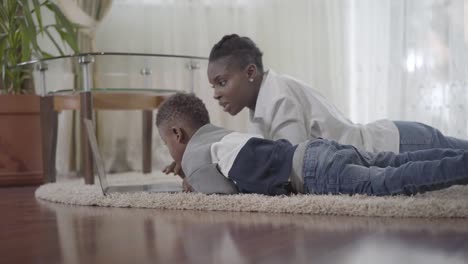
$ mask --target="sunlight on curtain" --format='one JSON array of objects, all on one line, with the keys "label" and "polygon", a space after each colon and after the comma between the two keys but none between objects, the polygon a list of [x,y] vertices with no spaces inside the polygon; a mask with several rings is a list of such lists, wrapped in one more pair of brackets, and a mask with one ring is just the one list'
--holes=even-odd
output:
[{"label": "sunlight on curtain", "polygon": [[462,0],[385,0],[377,1],[367,0],[351,0],[350,5],[348,29],[349,41],[350,90],[351,118],[355,121],[364,123],[381,118],[418,121],[433,125],[449,135],[468,139],[468,110],[466,105],[468,101],[467,72],[467,47],[464,11],[467,4]]}]

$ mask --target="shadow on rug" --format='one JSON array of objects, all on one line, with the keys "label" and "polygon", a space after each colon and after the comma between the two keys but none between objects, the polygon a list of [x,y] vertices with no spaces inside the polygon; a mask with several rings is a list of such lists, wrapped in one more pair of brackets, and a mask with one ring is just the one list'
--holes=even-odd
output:
[{"label": "shadow on rug", "polygon": [[[253,194],[223,195],[208,195],[196,193],[118,193],[104,196],[98,184],[92,185],[85,185],[82,179],[45,184],[39,187],[35,194],[37,198],[54,202],[67,204],[93,206],[116,207],[152,208],[163,209],[217,211],[253,212],[325,215],[367,216],[398,217],[417,217],[434,218],[445,217],[468,218],[468,186],[454,186],[447,189],[410,196],[375,197],[360,195],[351,196],[345,195],[316,195],[268,196]],[[166,182],[179,181],[177,177],[163,175],[159,173],[154,173],[149,176],[144,176],[138,173],[126,173],[110,176],[115,184],[138,184],[151,181]]]}]

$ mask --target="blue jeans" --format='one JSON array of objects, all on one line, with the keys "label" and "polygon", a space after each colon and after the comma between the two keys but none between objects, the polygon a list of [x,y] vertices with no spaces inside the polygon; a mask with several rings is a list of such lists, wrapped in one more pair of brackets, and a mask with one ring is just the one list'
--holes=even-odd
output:
[{"label": "blue jeans", "polygon": [[445,136],[437,129],[433,127],[420,123],[415,122],[399,121],[393,121],[399,130],[400,138],[400,153],[419,150],[438,148],[444,148],[459,149],[468,150],[468,141],[456,138]]},{"label": "blue jeans", "polygon": [[323,139],[318,139],[310,142],[305,153],[303,169],[304,183],[304,189],[306,193],[315,194],[364,194],[377,196],[403,194],[410,195],[444,188],[458,184],[468,184],[468,152],[463,150],[447,149],[433,149],[397,154],[390,152],[370,153],[356,148],[350,145],[342,145],[334,141]]}]

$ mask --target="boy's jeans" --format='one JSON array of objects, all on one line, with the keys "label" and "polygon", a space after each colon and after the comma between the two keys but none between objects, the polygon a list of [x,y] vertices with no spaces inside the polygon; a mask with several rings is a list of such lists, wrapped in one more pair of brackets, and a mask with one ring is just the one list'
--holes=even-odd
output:
[{"label": "boy's jeans", "polygon": [[399,130],[400,138],[400,153],[411,151],[421,150],[425,149],[442,148],[447,148],[468,150],[468,141],[446,136],[445,136],[437,129],[433,127],[420,123],[415,122],[399,121],[393,121]]},{"label": "boy's jeans", "polygon": [[396,154],[391,152],[371,153],[359,150],[349,145],[342,145],[334,141],[323,139],[318,139],[310,142],[305,153],[303,170],[304,180],[304,189],[306,193],[317,194],[351,194],[386,195],[404,194],[409,195],[422,192],[440,189],[457,184],[468,184],[468,153],[463,150],[447,149],[434,149]]}]

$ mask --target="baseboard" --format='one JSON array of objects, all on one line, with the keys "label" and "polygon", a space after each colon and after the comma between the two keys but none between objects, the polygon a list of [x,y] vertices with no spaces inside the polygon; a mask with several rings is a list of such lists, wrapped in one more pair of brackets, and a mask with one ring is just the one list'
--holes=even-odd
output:
[{"label": "baseboard", "polygon": [[35,185],[39,185],[44,183],[43,172],[33,171],[31,172],[0,172],[0,186],[4,187],[7,186],[16,186]]}]

